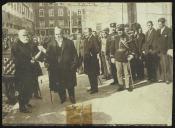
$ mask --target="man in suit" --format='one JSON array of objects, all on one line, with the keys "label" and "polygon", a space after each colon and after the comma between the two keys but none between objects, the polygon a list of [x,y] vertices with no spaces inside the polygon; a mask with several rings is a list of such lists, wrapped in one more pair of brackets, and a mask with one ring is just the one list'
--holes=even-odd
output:
[{"label": "man in suit", "polygon": [[28,30],[23,29],[21,30],[19,30],[17,42],[14,43],[11,50],[12,55],[15,65],[15,83],[16,89],[19,93],[18,99],[19,103],[19,108],[20,112],[26,113],[30,113],[32,111],[28,108],[32,107],[30,103],[29,105],[30,98],[31,99],[35,82],[35,72],[34,67],[35,59],[32,55],[32,46],[30,41],[29,40],[29,35],[27,31]]},{"label": "man in suit", "polygon": [[160,18],[158,19],[158,23],[159,29],[157,31],[158,37],[156,45],[156,50],[159,58],[158,69],[158,78],[159,82],[163,81],[164,82],[169,83],[171,79],[170,77],[171,77],[170,73],[171,73],[170,69],[173,65],[172,64],[172,57],[169,56],[169,52],[173,52],[173,47],[172,34],[172,30],[165,25],[165,18]]},{"label": "man in suit", "polygon": [[49,82],[50,90],[58,93],[62,104],[63,103],[66,101],[66,90],[68,90],[69,97],[71,102],[74,103],[76,103],[75,98],[75,94],[74,87],[76,84],[76,73],[78,58],[77,52],[74,45],[73,41],[70,40],[64,37],[63,36],[63,32],[61,28],[57,27],[55,27],[54,34],[55,32],[54,38],[48,43],[47,50],[43,50],[43,52],[46,52],[46,63],[48,63]]},{"label": "man in suit", "polygon": [[157,35],[156,31],[153,26],[153,22],[152,21],[148,21],[147,23],[148,31],[146,32],[145,39],[145,43],[143,47],[143,51],[145,64],[147,71],[147,76],[148,82],[155,82],[156,80],[157,63],[158,59],[157,61],[157,56],[155,50],[155,44],[157,39]]},{"label": "man in suit", "polygon": [[100,49],[99,47],[97,38],[95,38],[92,34],[92,29],[90,28],[85,28],[84,32],[85,36],[84,49],[84,70],[85,72],[88,76],[91,88],[87,91],[90,91],[90,94],[93,94],[98,92],[98,81],[97,77],[99,74],[99,61],[97,57],[98,52],[99,54]]},{"label": "man in suit", "polygon": [[[106,56],[108,60],[112,60],[110,58],[111,46],[112,42],[116,41],[115,40],[115,37],[118,35],[116,29],[116,23],[111,23],[110,25],[110,29],[111,33],[109,34],[107,38],[106,51]],[[116,85],[118,82],[117,77],[117,73],[115,72],[117,72],[115,64],[110,62],[111,72],[113,79],[113,83],[112,81],[111,85]]]}]

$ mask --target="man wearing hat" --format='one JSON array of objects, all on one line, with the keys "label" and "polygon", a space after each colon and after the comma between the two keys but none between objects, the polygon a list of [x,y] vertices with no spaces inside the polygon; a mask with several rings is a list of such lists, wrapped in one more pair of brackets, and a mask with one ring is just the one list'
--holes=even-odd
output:
[{"label": "man wearing hat", "polygon": [[159,58],[158,71],[158,79],[160,83],[162,81],[167,83],[168,84],[172,78],[172,66],[173,68],[172,61],[173,63],[172,58],[173,48],[172,33],[171,29],[166,26],[165,23],[165,18],[160,18],[159,17],[158,22],[159,29],[157,30],[158,38],[156,45],[156,50]]},{"label": "man wearing hat", "polygon": [[[129,45],[128,40],[129,42],[129,38],[124,32],[124,28],[122,24],[118,29],[118,35],[115,40],[115,41],[112,42],[111,47],[111,59],[112,63],[115,63],[117,71],[117,75],[119,86],[119,90],[121,91],[125,89],[125,88],[129,90],[127,91],[132,91],[133,88],[132,87],[130,84],[130,70],[128,61],[130,61],[133,57],[133,55],[131,55],[132,51]],[[125,83],[123,80],[123,75],[125,78]]]},{"label": "man wearing hat", "polygon": [[[111,32],[107,38],[106,53],[107,59],[108,57],[110,61],[111,44],[111,43],[115,41],[116,38],[115,37],[117,36],[116,27],[116,23],[111,23],[110,26],[110,30]],[[110,84],[113,85],[114,85],[118,83],[116,72],[117,72],[116,69],[116,67],[114,63],[110,62],[111,72],[113,79],[114,81]]]}]

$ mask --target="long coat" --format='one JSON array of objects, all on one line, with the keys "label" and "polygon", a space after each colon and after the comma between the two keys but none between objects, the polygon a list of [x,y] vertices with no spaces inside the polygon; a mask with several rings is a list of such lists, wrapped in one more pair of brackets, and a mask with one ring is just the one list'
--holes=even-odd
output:
[{"label": "long coat", "polygon": [[35,76],[35,71],[34,64],[31,63],[32,56],[32,52],[33,52],[31,43],[23,44],[19,39],[18,41],[14,43],[11,50],[12,54],[12,58],[13,58],[15,65],[15,85],[17,90],[20,91],[21,89],[25,92],[26,92],[28,96],[32,94],[34,83],[33,83]]},{"label": "long coat", "polygon": [[156,42],[156,50],[157,52],[161,52],[165,54],[166,54],[166,53],[168,49],[172,49],[173,48],[172,33],[171,29],[166,26],[161,35],[161,29],[159,29],[157,30],[157,34],[158,38]]},{"label": "long coat", "polygon": [[76,84],[76,73],[78,58],[77,52],[74,45],[73,41],[70,40],[66,38],[63,38],[62,46],[61,50],[60,63],[58,62],[58,58],[57,43],[54,39],[50,41],[47,48],[46,57],[46,62],[48,63],[49,81],[49,85],[51,90],[54,91],[58,91],[58,87],[59,88],[57,84],[59,84],[59,86],[63,86],[66,88],[70,88],[75,86]]},{"label": "long coat", "polygon": [[99,75],[99,70],[100,72],[99,65],[99,61],[97,57],[97,55],[100,51],[99,45],[97,40],[92,34],[90,37],[86,39],[84,43],[85,43],[84,46],[85,44],[84,53],[84,69],[86,74],[91,73],[96,73],[94,74]]},{"label": "long coat", "polygon": [[142,32],[141,34],[138,34],[136,40],[135,38],[136,49],[136,53],[138,57],[142,55],[143,46],[145,42],[145,36]]}]

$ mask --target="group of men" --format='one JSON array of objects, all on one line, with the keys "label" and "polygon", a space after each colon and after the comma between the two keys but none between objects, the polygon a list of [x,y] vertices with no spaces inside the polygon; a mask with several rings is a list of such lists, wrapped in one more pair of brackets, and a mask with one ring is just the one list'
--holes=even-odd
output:
[{"label": "group of men", "polygon": [[39,72],[36,68],[38,64],[38,61],[44,61],[45,65],[48,69],[49,83],[50,90],[59,94],[61,103],[63,103],[67,100],[66,89],[68,92],[71,103],[76,103],[75,96],[75,92],[74,88],[77,84],[76,77],[76,73],[78,68],[84,69],[84,73],[88,75],[91,88],[87,91],[93,94],[98,92],[98,77],[101,73],[105,79],[109,79],[113,78],[113,83],[110,85],[119,85],[119,91],[126,89],[133,91],[133,81],[138,80],[142,80],[144,77],[144,65],[147,69],[147,76],[149,81],[154,82],[158,80],[169,83],[172,79],[172,67],[173,63],[172,58],[172,44],[173,46],[171,29],[166,26],[164,17],[158,20],[159,30],[154,29],[152,21],[147,21],[148,31],[143,35],[141,25],[137,23],[135,23],[130,26],[121,24],[117,26],[115,22],[110,24],[110,29],[104,29],[99,37],[91,28],[85,28],[82,35],[78,47],[82,49],[77,51],[77,50],[72,40],[68,39],[63,36],[63,30],[59,27],[55,27],[54,32],[54,38],[49,41],[45,47],[40,45],[34,48],[33,42],[30,41],[27,29],[20,30],[18,34],[19,40],[14,43],[12,49],[12,53],[15,65],[15,76],[17,88],[19,95],[19,108],[20,112],[30,112],[29,108],[33,107],[28,103],[34,91],[34,85],[36,85],[37,77],[39,76]]}]

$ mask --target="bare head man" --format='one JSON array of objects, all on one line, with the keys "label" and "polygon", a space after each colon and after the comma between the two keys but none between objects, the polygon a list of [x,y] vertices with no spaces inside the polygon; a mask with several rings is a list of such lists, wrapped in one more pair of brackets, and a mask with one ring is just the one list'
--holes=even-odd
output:
[{"label": "bare head man", "polygon": [[85,28],[84,31],[84,35],[87,37],[91,35],[92,33],[92,29],[90,28]]},{"label": "bare head man", "polygon": [[148,30],[152,30],[153,28],[153,22],[152,21],[148,21],[147,24]]},{"label": "bare head man", "polygon": [[159,18],[158,21],[158,25],[161,30],[165,25],[165,20],[166,22],[165,18]]},{"label": "bare head man", "polygon": [[63,36],[63,30],[59,27],[55,27],[54,31],[55,35],[55,38],[58,39],[62,38]]},{"label": "bare head man", "polygon": [[25,44],[29,42],[29,34],[27,30],[23,29],[21,29],[20,31],[19,29],[18,36],[19,40],[23,43],[25,43]]}]

